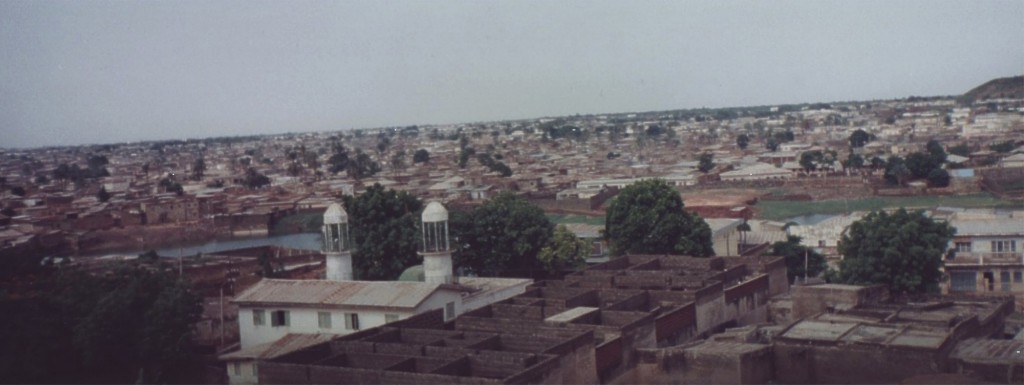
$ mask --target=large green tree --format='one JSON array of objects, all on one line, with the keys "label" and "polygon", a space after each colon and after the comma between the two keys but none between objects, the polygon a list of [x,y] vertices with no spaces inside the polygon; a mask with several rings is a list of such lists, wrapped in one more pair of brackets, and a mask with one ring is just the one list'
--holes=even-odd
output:
[{"label": "large green tree", "polygon": [[489,276],[509,276],[528,277],[544,268],[538,260],[538,255],[551,237],[554,226],[547,218],[539,207],[511,193],[505,192],[494,197],[471,211],[453,213],[451,225],[457,250],[455,261],[457,266],[477,274]]},{"label": "large green tree", "polygon": [[201,297],[192,292],[188,284],[169,271],[135,266],[123,266],[104,276],[94,276],[71,270],[65,270],[53,276],[37,277],[35,284],[39,290],[27,296],[0,299],[0,312],[13,316],[0,318],[0,375],[4,382],[31,383],[59,382],[64,383],[199,382],[202,366],[191,343],[193,327],[201,315]]},{"label": "large green tree", "polygon": [[920,211],[909,212],[902,208],[892,214],[884,211],[873,212],[861,219],[852,223],[840,240],[838,250],[843,257],[838,277],[839,281],[854,284],[886,284],[895,293],[919,293],[937,289],[941,274],[940,270],[947,245],[956,231],[946,223],[933,220]]},{"label": "large green tree", "polygon": [[856,129],[849,137],[850,146],[854,148],[858,148],[862,147],[872,139],[870,134],[862,129]]},{"label": "large green tree", "polygon": [[710,256],[714,254],[710,228],[704,220],[698,216],[684,211],[684,204],[678,192],[662,180],[652,179],[638,182],[626,187],[611,201],[606,214],[606,235],[611,243],[611,250],[614,255],[631,254],[670,254],[700,256]]},{"label": "large green tree", "polygon": [[419,199],[407,193],[384,188],[379,184],[375,184],[358,196],[344,196],[344,205],[349,217],[351,235],[354,242],[353,253],[353,267],[356,280],[392,280],[397,278],[403,270],[420,262],[417,252],[419,238],[417,230],[423,205]]},{"label": "large green tree", "polygon": [[787,265],[787,271],[788,279],[792,282],[795,277],[802,277],[806,275],[808,277],[817,277],[820,273],[824,272],[827,267],[825,259],[822,255],[810,248],[800,244],[801,237],[789,235],[786,241],[780,241],[776,242],[771,245],[770,255],[779,256],[784,257]]},{"label": "large green tree", "polygon": [[540,251],[538,255],[538,259],[542,267],[550,273],[554,273],[561,270],[580,267],[585,264],[586,258],[590,255],[592,248],[591,243],[578,237],[573,233],[564,225],[557,225],[549,241]]}]

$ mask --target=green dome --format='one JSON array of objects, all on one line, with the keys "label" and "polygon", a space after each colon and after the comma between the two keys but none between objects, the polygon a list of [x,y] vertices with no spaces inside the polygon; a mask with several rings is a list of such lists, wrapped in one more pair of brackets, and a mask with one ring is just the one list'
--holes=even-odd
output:
[{"label": "green dome", "polygon": [[399,277],[397,281],[416,282],[424,282],[424,273],[422,265],[414,265],[404,270]]}]

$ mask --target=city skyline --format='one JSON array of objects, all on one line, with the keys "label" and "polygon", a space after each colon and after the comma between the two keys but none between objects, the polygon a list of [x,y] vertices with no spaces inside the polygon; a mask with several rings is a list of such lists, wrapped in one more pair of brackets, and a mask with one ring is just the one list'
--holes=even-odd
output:
[{"label": "city skyline", "polygon": [[960,94],[988,80],[1023,73],[1024,1],[955,2],[728,2],[643,3],[511,2],[215,2],[22,2],[0,1],[0,88],[0,132],[5,138],[2,147],[30,147],[333,130],[376,127],[521,119],[562,115],[863,100]]}]

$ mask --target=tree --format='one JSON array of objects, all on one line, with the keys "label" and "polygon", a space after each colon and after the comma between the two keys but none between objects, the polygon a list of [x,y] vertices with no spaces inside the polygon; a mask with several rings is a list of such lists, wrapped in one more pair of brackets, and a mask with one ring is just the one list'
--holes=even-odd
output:
[{"label": "tree", "polygon": [[847,159],[843,163],[844,167],[854,169],[859,169],[863,167],[865,162],[864,159],[861,155],[851,152],[849,152]]},{"label": "tree", "polygon": [[5,314],[18,314],[18,317],[3,317],[0,321],[0,337],[5,343],[0,346],[0,376],[6,382],[29,383],[57,382],[64,383],[199,382],[202,366],[192,343],[192,331],[202,312],[201,299],[187,283],[168,272],[145,267],[122,266],[107,274],[95,276],[79,271],[68,270],[44,277],[35,284],[43,291],[35,296],[14,300],[0,298],[0,309]]},{"label": "tree", "polygon": [[540,251],[537,257],[541,266],[550,273],[556,273],[563,270],[577,268],[585,264],[586,258],[590,255],[592,248],[591,243],[578,237],[563,225],[557,225],[549,241]]},{"label": "tree", "polygon": [[372,176],[379,172],[381,169],[380,165],[372,159],[371,159],[369,155],[358,149],[355,156],[348,164],[347,170],[349,175],[355,179],[361,179]]},{"label": "tree", "polygon": [[535,271],[540,270],[542,266],[538,259],[538,254],[551,238],[554,225],[549,221],[540,208],[509,192],[504,192],[496,196],[469,212],[455,212],[451,223],[457,249],[455,262],[457,266],[481,275],[531,277]]},{"label": "tree", "polygon": [[941,163],[936,163],[936,158],[929,155],[929,154],[918,152],[909,154],[905,160],[905,164],[910,173],[913,178],[925,178],[932,170],[940,167]]},{"label": "tree", "polygon": [[823,162],[824,154],[819,150],[814,150],[801,153],[799,163],[807,172],[813,171],[817,169],[819,163]]},{"label": "tree", "polygon": [[96,195],[97,199],[101,202],[107,202],[111,197],[111,196],[103,186],[101,186]]},{"label": "tree", "polygon": [[264,186],[270,185],[271,182],[269,178],[263,174],[258,172],[253,168],[251,167],[247,169],[243,184],[250,189],[256,189],[260,188]]},{"label": "tree", "polygon": [[1014,140],[1006,141],[989,145],[989,148],[993,151],[1000,153],[1007,153],[1012,151],[1016,148],[1016,144]]},{"label": "tree", "polygon": [[713,154],[706,152],[701,154],[699,158],[698,170],[703,173],[707,173],[713,169],[715,165],[713,159]]},{"label": "tree", "polygon": [[769,137],[766,141],[766,147],[769,151],[773,152],[777,151],[779,147],[779,143],[777,139],[773,137]]},{"label": "tree", "polygon": [[911,175],[911,171],[906,165],[903,159],[897,156],[892,156],[885,162],[885,174],[884,176],[888,184],[902,186],[907,178]]},{"label": "tree", "polygon": [[24,187],[20,186],[12,186],[10,190],[12,194],[13,194],[20,197],[24,197],[27,193]]},{"label": "tree", "polygon": [[937,290],[941,273],[940,269],[947,246],[955,231],[949,224],[933,220],[920,211],[908,212],[902,208],[892,214],[882,211],[872,212],[860,220],[853,222],[840,240],[838,250],[843,257],[838,276],[839,281],[852,284],[886,284],[894,293],[918,293]]},{"label": "tree", "polygon": [[[770,254],[771,255],[784,257],[787,265],[787,275],[790,282],[796,277],[802,277],[806,275],[808,277],[815,277],[826,270],[827,266],[825,258],[820,254],[812,249],[800,244],[801,237],[789,235],[786,241],[779,241],[772,244]],[[805,270],[805,256],[807,269]]]},{"label": "tree", "polygon": [[396,279],[404,269],[419,263],[420,259],[417,255],[419,236],[417,229],[423,204],[414,196],[407,193],[384,188],[379,184],[375,184],[358,196],[344,196],[344,203],[351,225],[351,235],[354,243],[353,260],[354,273],[357,279],[366,280],[389,280]]},{"label": "tree", "polygon": [[950,182],[950,176],[948,172],[944,169],[940,168],[936,168],[929,172],[927,176],[928,185],[931,187],[945,187],[949,186]]},{"label": "tree", "polygon": [[872,139],[870,134],[862,129],[856,129],[849,137],[850,146],[854,148],[861,148]]},{"label": "tree", "polygon": [[198,157],[195,161],[192,168],[192,179],[197,181],[202,179],[206,170],[206,166],[205,161],[203,157]]},{"label": "tree", "polygon": [[736,139],[736,143],[738,147],[742,150],[746,149],[749,143],[750,139],[747,134],[740,134]]},{"label": "tree", "polygon": [[425,149],[419,149],[414,153],[413,157],[414,163],[428,163],[430,158],[429,152]]},{"label": "tree", "polygon": [[688,255],[704,257],[714,255],[710,228],[704,220],[698,216],[684,211],[684,205],[679,193],[662,180],[652,179],[638,182],[624,188],[611,202],[607,210],[605,234],[611,243],[611,250],[614,255],[620,255],[628,253],[639,254],[665,254]]}]

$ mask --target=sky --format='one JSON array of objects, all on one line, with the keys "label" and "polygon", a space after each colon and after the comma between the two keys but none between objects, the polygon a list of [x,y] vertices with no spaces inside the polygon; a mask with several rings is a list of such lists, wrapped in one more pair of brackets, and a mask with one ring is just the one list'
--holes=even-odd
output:
[{"label": "sky", "polygon": [[880,99],[960,94],[991,79],[1024,74],[1024,0],[1006,1],[490,1],[94,1],[0,0],[0,148],[51,146],[469,122],[582,114]]}]

